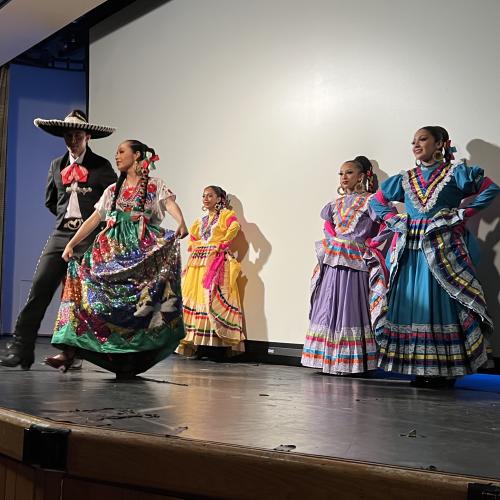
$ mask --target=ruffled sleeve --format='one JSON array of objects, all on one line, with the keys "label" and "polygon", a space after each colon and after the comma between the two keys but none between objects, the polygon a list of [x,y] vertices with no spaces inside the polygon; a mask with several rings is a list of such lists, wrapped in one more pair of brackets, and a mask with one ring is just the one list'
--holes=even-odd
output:
[{"label": "ruffled sleeve", "polygon": [[402,174],[397,174],[385,180],[381,185],[380,192],[381,190],[386,200],[390,201],[403,202],[404,200],[404,191],[402,183]]},{"label": "ruffled sleeve", "polygon": [[101,197],[98,201],[94,206],[95,209],[99,214],[101,221],[105,220],[107,212],[111,209],[112,202],[116,187],[116,183],[107,187],[104,191]]},{"label": "ruffled sleeve", "polygon": [[478,193],[479,190],[484,178],[484,170],[477,166],[473,166],[469,167],[464,164],[455,165],[454,175],[457,186],[463,193],[465,197]]},{"label": "ruffled sleeve", "polygon": [[323,226],[325,237],[332,237],[336,236],[335,226],[333,220],[334,211],[334,207],[332,202],[325,205],[321,211],[320,216],[324,221],[324,226]]},{"label": "ruffled sleeve", "polygon": [[241,227],[236,215],[235,211],[227,209],[223,212],[220,223],[224,229],[225,227],[225,233],[222,240],[222,244],[228,244],[235,238]]},{"label": "ruffled sleeve", "polygon": [[398,214],[390,202],[394,201],[399,202],[404,201],[404,190],[402,184],[402,175],[398,174],[389,178],[383,182],[380,188],[370,200],[370,206],[371,208],[379,218],[386,220],[396,214]]},{"label": "ruffled sleeve", "polygon": [[166,200],[170,198],[175,202],[176,196],[170,188],[166,184],[162,179],[156,178],[151,178],[148,187],[148,191],[156,191],[156,198],[153,211],[160,222],[165,218],[167,212],[166,207]]},{"label": "ruffled sleeve", "polygon": [[465,217],[469,217],[473,215],[483,208],[487,207],[500,192],[500,188],[489,178],[484,175],[484,170],[477,166],[473,166],[469,167],[464,164],[460,164],[455,167],[454,175],[457,186],[462,192],[464,198],[472,195],[476,195],[472,201],[463,212]]},{"label": "ruffled sleeve", "polygon": [[320,216],[323,220],[332,222],[333,216],[333,207],[331,202],[330,202],[324,206],[320,213]]},{"label": "ruffled sleeve", "polygon": [[201,222],[199,218],[194,221],[189,230],[189,240],[188,251],[191,251],[193,247],[194,247],[199,244],[201,237],[200,232]]}]

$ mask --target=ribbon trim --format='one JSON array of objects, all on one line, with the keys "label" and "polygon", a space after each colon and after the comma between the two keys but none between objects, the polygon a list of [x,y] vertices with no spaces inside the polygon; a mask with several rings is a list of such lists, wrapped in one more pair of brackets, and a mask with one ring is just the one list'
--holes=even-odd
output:
[{"label": "ribbon trim", "polygon": [[156,167],[155,162],[160,160],[158,159],[160,159],[158,155],[153,155],[148,158],[147,156],[143,161],[142,166],[144,170],[152,169],[156,169]]},{"label": "ribbon trim", "polygon": [[203,278],[202,282],[204,289],[211,289],[213,284],[216,282],[216,278],[218,275],[220,269],[224,262],[225,252],[221,250],[216,256],[208,268]]},{"label": "ribbon trim", "polygon": [[138,229],[137,227],[138,236],[139,240],[141,240],[145,237],[146,227],[150,220],[150,216],[147,215],[143,212],[132,212],[130,216],[131,221],[136,222],[138,222]]}]

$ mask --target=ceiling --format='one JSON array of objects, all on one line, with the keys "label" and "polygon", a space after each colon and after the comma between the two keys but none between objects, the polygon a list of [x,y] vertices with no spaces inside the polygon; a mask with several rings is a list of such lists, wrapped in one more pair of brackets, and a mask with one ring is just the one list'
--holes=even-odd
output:
[{"label": "ceiling", "polygon": [[[10,61],[41,42],[68,25],[77,24],[77,20],[92,10],[102,5],[111,3],[125,5],[132,2],[105,2],[105,0],[45,0],[41,1],[25,0],[0,1],[0,66]],[[66,47],[70,46],[74,37],[70,34],[68,39],[61,42]]]}]

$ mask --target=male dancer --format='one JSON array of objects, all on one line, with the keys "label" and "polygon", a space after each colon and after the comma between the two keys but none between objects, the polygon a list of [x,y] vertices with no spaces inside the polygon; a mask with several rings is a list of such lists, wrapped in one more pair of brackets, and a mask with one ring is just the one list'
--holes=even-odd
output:
[{"label": "male dancer", "polygon": [[[66,274],[67,264],[61,257],[66,245],[86,218],[93,213],[95,204],[100,198],[105,188],[116,181],[117,177],[109,161],[93,153],[87,144],[91,137],[95,139],[106,137],[114,132],[114,128],[89,123],[86,114],[79,110],[74,110],[63,120],[46,120],[38,118],[34,121],[36,126],[53,135],[63,137],[68,151],[61,157],[57,158],[51,162],[48,176],[45,205],[56,217],[56,225],[45,246],[36,268],[27,302],[17,319],[13,340],[8,346],[6,354],[0,357],[0,364],[9,367],[21,366],[23,370],[29,370],[34,360],[34,347],[39,328],[48,307],[59,285]],[[95,231],[75,248],[75,255],[81,256],[94,240]]]}]

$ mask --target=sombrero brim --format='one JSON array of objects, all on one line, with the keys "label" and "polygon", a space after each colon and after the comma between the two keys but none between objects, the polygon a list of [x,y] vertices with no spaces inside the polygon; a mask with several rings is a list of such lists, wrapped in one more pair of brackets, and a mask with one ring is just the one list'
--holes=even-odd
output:
[{"label": "sombrero brim", "polygon": [[71,129],[84,131],[90,134],[92,139],[97,139],[107,137],[113,133],[116,129],[112,127],[98,125],[87,123],[73,123],[61,120],[48,120],[37,118],[33,121],[37,127],[54,136],[63,137],[66,132]]}]

